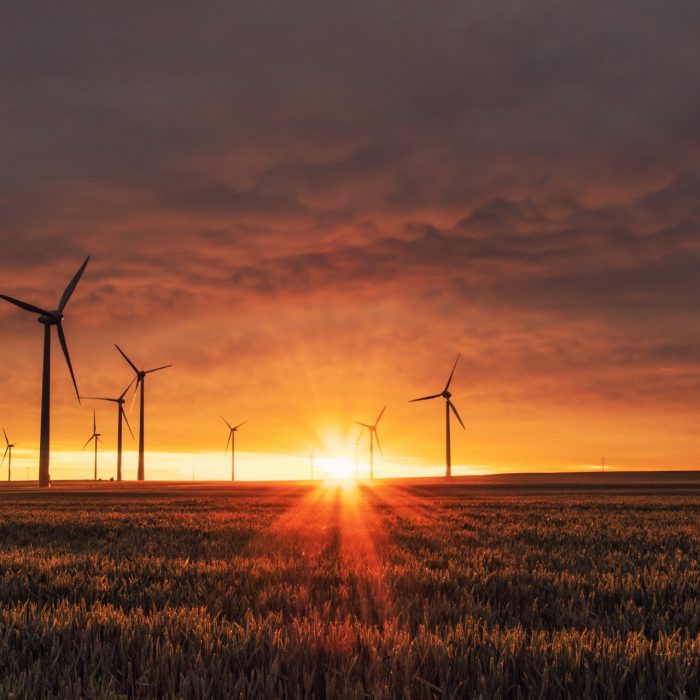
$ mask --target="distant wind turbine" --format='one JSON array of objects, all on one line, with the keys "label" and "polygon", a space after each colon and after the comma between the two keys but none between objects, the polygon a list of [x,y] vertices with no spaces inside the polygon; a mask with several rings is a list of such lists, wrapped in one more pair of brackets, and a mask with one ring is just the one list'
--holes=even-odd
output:
[{"label": "distant wind turbine", "polygon": [[83,446],[83,449],[88,446],[90,442],[94,441],[94,480],[97,481],[97,464],[98,442],[101,442],[100,438],[101,436],[96,429],[96,415],[94,410],[93,413],[93,433]]},{"label": "distant wind turbine", "polygon": [[56,326],[58,338],[68,367],[79,403],[80,397],[67,346],[62,324],[64,317],[63,312],[81,277],[91,257],[88,256],[73,277],[66,288],[59,302],[57,309],[50,311],[0,293],[1,298],[25,310],[38,315],[38,321],[44,325],[43,367],[42,386],[39,476],[38,483],[40,487],[47,487],[50,482],[50,377],[51,355],[50,349],[51,339],[51,326]]},{"label": "distant wind turbine", "polygon": [[459,414],[451,399],[452,394],[448,390],[453,377],[456,367],[461,355],[458,355],[445,387],[440,393],[411,400],[413,402],[428,400],[443,397],[446,401],[446,478],[451,477],[451,447],[450,424],[450,410],[452,410],[461,425],[465,430],[465,427]]},{"label": "distant wind turbine", "polygon": [[235,432],[242,426],[248,422],[248,420],[244,421],[236,426],[232,426],[223,416],[220,416],[229,429],[229,433],[227,441],[225,454],[227,454],[229,445],[231,445],[231,482],[235,481]]},{"label": "distant wind turbine", "polygon": [[134,436],[127,417],[123,407],[125,402],[125,396],[135,380],[134,378],[118,398],[112,398],[88,396],[81,397],[85,399],[98,400],[116,403],[118,407],[117,453],[117,481],[122,481],[122,419],[126,422],[129,432],[133,438]]},{"label": "distant wind turbine", "polygon": [[146,375],[152,373],[171,367],[172,364],[161,366],[148,370],[139,370],[119,346],[115,344],[116,348],[126,361],[132,368],[136,376],[136,380],[135,393],[141,386],[140,399],[140,413],[139,436],[139,454],[137,480],[141,481],[145,480],[145,471],[144,448],[145,437],[144,418],[145,388],[145,379]]},{"label": "distant wind turbine", "polygon": [[10,443],[7,434],[3,428],[3,432],[6,443],[6,449],[4,453],[0,467],[4,464],[5,457],[8,457],[8,482],[12,481],[11,480],[11,467],[12,449],[16,446],[12,443]]},{"label": "distant wind turbine", "polygon": [[374,424],[371,425],[357,421],[355,423],[367,429],[370,435],[370,479],[374,478],[374,441],[375,437],[381,453],[381,447],[377,431],[377,426],[386,408],[385,405],[377,417]]}]

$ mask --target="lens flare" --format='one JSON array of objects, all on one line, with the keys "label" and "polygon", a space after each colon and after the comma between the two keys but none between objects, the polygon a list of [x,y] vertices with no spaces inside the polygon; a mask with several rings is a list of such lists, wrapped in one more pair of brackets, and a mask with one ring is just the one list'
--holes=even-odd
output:
[{"label": "lens flare", "polygon": [[341,455],[336,457],[318,457],[315,461],[319,476],[329,479],[337,479],[335,480],[349,479],[354,477],[355,468],[354,463],[347,457]]}]

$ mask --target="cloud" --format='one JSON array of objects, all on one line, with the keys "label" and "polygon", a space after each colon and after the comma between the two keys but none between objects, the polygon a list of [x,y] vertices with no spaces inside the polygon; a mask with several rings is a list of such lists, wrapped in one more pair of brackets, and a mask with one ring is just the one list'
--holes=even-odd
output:
[{"label": "cloud", "polygon": [[[80,368],[94,382],[113,371],[112,341],[121,340],[145,356],[173,358],[181,369],[162,387],[176,386],[161,409],[201,414],[226,398],[225,384],[238,390],[276,378],[256,396],[270,410],[309,416],[328,399],[323,382],[343,396],[360,385],[371,403],[380,379],[408,396],[414,383],[431,383],[430,368],[463,349],[484,412],[506,422],[512,406],[558,404],[574,395],[605,412],[611,393],[637,408],[662,400],[684,417],[694,404],[700,366],[697,358],[700,152],[696,4],[683,0],[669,9],[652,2],[567,3],[540,0],[524,5],[481,2],[430,7],[418,2],[215,4],[206,8],[191,1],[105,8],[84,2],[65,7],[39,2],[7,7],[0,32],[0,98],[4,110],[0,142],[0,265],[3,291],[44,304],[57,297],[84,255],[94,255],[67,319]],[[1,306],[0,317],[14,352],[35,360],[36,336],[11,307]],[[313,407],[294,409],[296,395],[316,383]],[[237,365],[223,382],[219,368],[235,356],[247,367],[241,377]],[[21,371],[15,359],[5,365],[5,380]]]}]

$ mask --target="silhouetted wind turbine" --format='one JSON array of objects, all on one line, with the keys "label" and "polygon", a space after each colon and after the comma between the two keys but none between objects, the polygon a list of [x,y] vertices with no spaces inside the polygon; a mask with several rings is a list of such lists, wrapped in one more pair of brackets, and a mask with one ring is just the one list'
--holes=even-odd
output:
[{"label": "silhouetted wind turbine", "polygon": [[113,398],[86,396],[81,398],[106,401],[116,403],[118,407],[117,453],[117,481],[122,481],[122,418],[126,421],[127,427],[133,439],[134,436],[127,417],[123,407],[125,402],[125,396],[136,379],[133,379],[119,397]]},{"label": "silhouetted wind turbine", "polygon": [[3,432],[6,443],[6,449],[3,456],[2,463],[0,463],[0,468],[4,463],[5,457],[8,457],[8,482],[12,481],[11,480],[11,464],[12,450],[15,446],[14,444],[10,443],[7,434],[3,428]]},{"label": "silhouetted wind turbine", "polygon": [[89,443],[94,440],[94,480],[97,481],[97,461],[98,443],[100,440],[101,435],[96,431],[96,415],[94,410],[93,412],[93,432],[89,439],[88,439],[83,447],[84,450],[88,445]]},{"label": "silhouetted wind turbine", "polygon": [[145,385],[145,379],[146,375],[172,366],[172,364],[161,366],[148,370],[139,370],[118,345],[114,344],[118,351],[132,368],[136,375],[136,381],[135,392],[138,391],[139,383],[141,387],[140,398],[140,414],[139,437],[139,454],[137,480],[145,480],[144,439],[145,441],[144,417]]},{"label": "silhouetted wind turbine", "polygon": [[450,425],[450,408],[453,412],[464,429],[466,429],[458,412],[451,400],[452,395],[449,391],[449,387],[453,377],[454,372],[461,355],[458,355],[445,387],[440,393],[411,400],[411,402],[422,401],[442,397],[446,400],[446,478],[451,477],[451,448]]},{"label": "silhouetted wind turbine", "polygon": [[88,256],[75,274],[65,290],[59,302],[57,310],[49,311],[0,293],[1,298],[27,311],[38,314],[38,321],[44,325],[43,369],[42,384],[41,422],[39,472],[38,484],[41,488],[49,485],[50,477],[49,465],[50,461],[50,375],[51,355],[50,351],[51,335],[51,326],[56,326],[58,338],[68,367],[79,403],[80,397],[67,346],[62,324],[64,316],[63,312],[81,277],[90,259]]},{"label": "silhouetted wind turbine", "polygon": [[220,416],[229,429],[229,433],[227,441],[225,454],[227,454],[229,443],[231,446],[232,455],[231,460],[231,481],[235,481],[235,432],[243,425],[248,422],[247,420],[233,427],[223,416]]},{"label": "silhouetted wind turbine", "polygon": [[386,408],[386,405],[379,414],[373,425],[367,424],[357,421],[355,423],[367,429],[370,435],[370,478],[374,479],[374,467],[373,454],[374,439],[376,438],[378,447],[379,447],[381,453],[381,447],[377,431],[377,426]]}]

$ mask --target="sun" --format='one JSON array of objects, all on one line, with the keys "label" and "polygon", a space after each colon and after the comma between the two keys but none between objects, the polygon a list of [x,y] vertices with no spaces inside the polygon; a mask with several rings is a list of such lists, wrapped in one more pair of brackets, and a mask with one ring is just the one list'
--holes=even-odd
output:
[{"label": "sun", "polygon": [[349,479],[354,477],[354,466],[352,462],[349,458],[342,456],[337,457],[319,457],[316,462],[320,474],[329,479]]}]

